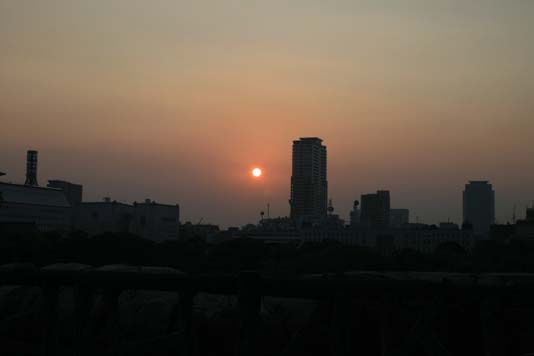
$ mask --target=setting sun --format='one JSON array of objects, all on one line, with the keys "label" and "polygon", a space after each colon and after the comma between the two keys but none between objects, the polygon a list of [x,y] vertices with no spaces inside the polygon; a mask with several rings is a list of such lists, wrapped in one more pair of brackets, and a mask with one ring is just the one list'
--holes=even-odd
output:
[{"label": "setting sun", "polygon": [[252,171],[252,175],[255,177],[260,177],[262,174],[262,170],[259,168],[254,168]]}]

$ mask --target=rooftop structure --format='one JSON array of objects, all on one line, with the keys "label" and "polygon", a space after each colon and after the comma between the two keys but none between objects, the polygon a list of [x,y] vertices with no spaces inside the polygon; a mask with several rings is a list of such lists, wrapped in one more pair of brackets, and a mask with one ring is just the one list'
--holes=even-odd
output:
[{"label": "rooftop structure", "polygon": [[38,152],[34,150],[31,150],[27,151],[26,174],[26,178],[25,185],[32,186],[38,186],[37,177]]}]

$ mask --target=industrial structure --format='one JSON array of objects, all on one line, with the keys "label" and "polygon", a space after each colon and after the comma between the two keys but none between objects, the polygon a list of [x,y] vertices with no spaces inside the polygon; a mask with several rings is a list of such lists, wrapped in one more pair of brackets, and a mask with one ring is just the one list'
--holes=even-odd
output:
[{"label": "industrial structure", "polygon": [[3,227],[2,230],[13,231],[64,231],[70,229],[72,211],[71,206],[65,196],[64,192],[60,189],[49,187],[39,187],[37,181],[37,175],[38,155],[37,151],[31,150],[27,152],[26,171],[26,179],[24,185],[4,182],[0,182],[0,223]]},{"label": "industrial structure", "polygon": [[38,152],[34,150],[29,150],[28,152],[27,150],[26,172],[26,176],[25,185],[30,186],[38,186],[37,178],[38,156]]},{"label": "industrial structure", "polygon": [[0,182],[0,231],[18,233],[25,233],[29,231],[42,232],[52,231],[62,233],[74,230],[81,230],[92,236],[108,232],[117,233],[131,233],[155,241],[161,241],[178,238],[180,227],[180,213],[179,206],[162,204],[146,199],[144,203],[133,203],[133,205],[112,201],[108,198],[101,202],[83,202],[83,186],[62,180],[49,180],[47,187],[39,187],[38,182],[37,170],[38,164],[38,152],[30,149],[27,153],[26,170],[26,179],[24,185],[4,182]]}]

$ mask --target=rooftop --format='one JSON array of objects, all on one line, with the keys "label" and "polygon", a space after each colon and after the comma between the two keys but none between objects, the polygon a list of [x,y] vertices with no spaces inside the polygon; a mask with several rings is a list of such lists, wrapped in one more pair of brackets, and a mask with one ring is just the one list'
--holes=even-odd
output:
[{"label": "rooftop", "polygon": [[57,179],[51,179],[53,180],[48,180],[49,185],[50,184],[55,183],[67,184],[77,186],[82,186],[79,184],[71,183],[71,182],[63,180]]},{"label": "rooftop", "polygon": [[0,182],[0,194],[4,202],[23,204],[38,205],[60,207],[70,207],[70,206],[62,190],[53,188],[32,186],[10,183]]},{"label": "rooftop", "polygon": [[298,139],[300,140],[293,141],[296,142],[316,142],[321,143],[322,141],[323,140],[317,137],[302,137]]}]

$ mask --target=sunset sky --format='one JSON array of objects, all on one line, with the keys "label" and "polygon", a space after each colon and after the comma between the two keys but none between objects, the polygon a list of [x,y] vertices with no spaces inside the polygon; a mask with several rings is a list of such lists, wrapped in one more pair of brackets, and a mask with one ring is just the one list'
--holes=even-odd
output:
[{"label": "sunset sky", "polygon": [[[509,221],[516,203],[519,216],[534,197],[534,0],[379,1],[375,0],[163,1],[125,0],[55,1],[0,0],[0,171],[8,173],[4,181],[23,182],[26,149],[39,150],[39,184],[56,177],[84,185],[85,200],[100,200],[104,195],[125,203],[150,198],[163,203],[180,203],[183,220],[211,222],[231,227],[257,221],[267,202],[271,203],[271,215],[288,215],[292,140],[305,136],[320,136],[328,148],[329,192],[337,212],[346,220],[354,199],[378,189],[390,189],[393,207],[411,209],[412,219],[428,223],[450,220],[461,222],[461,193],[467,180],[491,180],[496,191],[497,221]],[[265,172],[260,179],[253,179],[249,171],[257,165]]]}]

